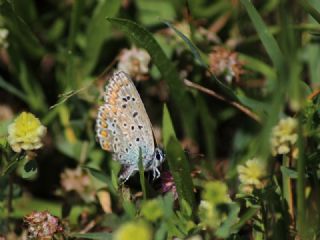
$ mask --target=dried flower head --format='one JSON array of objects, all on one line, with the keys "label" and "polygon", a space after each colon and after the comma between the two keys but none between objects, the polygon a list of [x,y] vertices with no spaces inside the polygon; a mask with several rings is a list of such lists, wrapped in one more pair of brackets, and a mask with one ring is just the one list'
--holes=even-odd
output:
[{"label": "dried flower head", "polygon": [[64,230],[58,218],[52,215],[47,211],[44,211],[40,212],[33,212],[30,214],[24,217],[24,223],[26,224],[28,233],[28,239],[52,239],[55,234],[59,233],[63,233]]},{"label": "dried flower head", "polygon": [[296,119],[290,117],[286,117],[288,118],[281,119],[279,123],[273,128],[272,132],[271,141],[272,155],[274,156],[278,154],[288,154],[291,152],[294,158],[297,154],[297,149],[295,145],[297,141],[298,136],[297,133],[297,123]]},{"label": "dried flower head", "polygon": [[77,192],[82,199],[88,202],[96,200],[95,199],[95,190],[92,182],[89,175],[80,167],[75,168],[77,169],[66,169],[61,173],[60,177],[61,181],[61,185],[64,191],[68,192],[73,191]]},{"label": "dried flower head", "polygon": [[119,227],[119,228],[115,233],[113,237],[113,240],[129,240],[133,239],[146,240],[151,240],[152,238],[152,231],[149,225],[146,223],[142,221],[133,221],[135,222],[130,222],[126,223]]},{"label": "dried flower head", "polygon": [[239,173],[240,187],[240,191],[246,193],[250,193],[255,189],[260,189],[264,187],[266,182],[264,179],[266,175],[266,168],[264,163],[260,160],[256,158],[252,158],[254,159],[247,160],[245,164],[237,167],[238,175]]},{"label": "dried flower head", "polygon": [[8,29],[4,28],[0,28],[0,49],[3,48],[8,48],[9,44],[7,39],[9,34],[9,33]]},{"label": "dried flower head", "polygon": [[42,139],[46,133],[46,128],[41,123],[34,115],[30,113],[22,112],[14,121],[13,123],[9,125],[8,130],[8,141],[12,149],[16,152],[20,152],[23,150],[35,150],[40,148],[43,146]]},{"label": "dried flower head", "polygon": [[215,47],[212,52],[209,56],[209,61],[210,69],[212,73],[218,76],[224,76],[226,81],[230,84],[234,79],[237,83],[240,79],[240,75],[244,73],[243,67],[243,63],[239,61],[238,56],[238,54],[227,49],[222,47]]},{"label": "dried flower head", "polygon": [[172,174],[170,172],[166,171],[161,174],[161,191],[162,193],[171,192],[173,193],[174,199],[178,199],[178,195],[176,187]]},{"label": "dried flower head", "polygon": [[134,47],[130,48],[132,49],[125,49],[121,52],[118,65],[117,68],[125,72],[138,81],[146,80],[148,78],[144,75],[148,73],[149,69],[148,65],[149,65],[151,58],[150,56],[145,50]]}]

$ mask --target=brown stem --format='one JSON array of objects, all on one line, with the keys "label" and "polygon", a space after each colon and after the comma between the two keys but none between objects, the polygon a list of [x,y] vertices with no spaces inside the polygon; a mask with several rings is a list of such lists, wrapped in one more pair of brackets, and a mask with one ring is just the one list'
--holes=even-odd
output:
[{"label": "brown stem", "polygon": [[237,102],[228,100],[223,96],[217,93],[210,89],[204,87],[200,85],[185,79],[184,82],[185,85],[192,88],[196,89],[211,96],[216,98],[220,100],[228,103],[247,115],[248,116],[254,120],[259,123],[261,123],[261,120],[258,115],[253,112],[248,108],[244,106]]},{"label": "brown stem", "polygon": [[11,174],[9,176],[9,185],[8,200],[7,204],[8,216],[10,216],[10,215],[13,210],[12,202],[13,196],[13,178]]}]

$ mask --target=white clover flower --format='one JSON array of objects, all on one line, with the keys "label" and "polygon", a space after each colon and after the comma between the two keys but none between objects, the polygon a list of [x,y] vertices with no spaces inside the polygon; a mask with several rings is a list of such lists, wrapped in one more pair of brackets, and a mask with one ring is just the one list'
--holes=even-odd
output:
[{"label": "white clover flower", "polygon": [[2,48],[6,48],[10,45],[9,44],[7,40],[9,33],[8,29],[0,27],[0,49]]},{"label": "white clover flower", "polygon": [[272,155],[274,156],[278,154],[286,154],[290,153],[291,150],[296,152],[294,144],[295,145],[297,141],[298,136],[297,131],[297,123],[296,119],[289,117],[287,118],[279,120],[281,121],[273,128],[272,132],[271,141]]},{"label": "white clover flower", "polygon": [[118,67],[117,65],[118,70],[121,70],[125,72],[138,81],[144,80],[146,79],[144,75],[148,73],[149,69],[149,65],[151,58],[150,56],[145,50],[134,47],[130,48],[132,49],[124,49],[121,54],[119,60]]},{"label": "white clover flower", "polygon": [[20,153],[23,150],[29,151],[38,149],[43,146],[42,139],[46,133],[46,128],[41,123],[34,115],[30,113],[22,112],[14,121],[14,122],[9,125],[8,130],[8,141],[13,151]]},{"label": "white clover flower", "polygon": [[250,193],[252,192],[254,188],[259,189],[263,188],[265,185],[264,177],[266,176],[266,167],[264,163],[260,160],[256,158],[254,158],[249,160],[243,165],[238,166],[237,169],[239,175],[240,185],[240,190],[241,192]]},{"label": "white clover flower", "polygon": [[79,167],[75,168],[77,169],[66,169],[61,173],[60,177],[61,185],[64,191],[68,192],[73,191],[77,192],[82,199],[88,202],[96,200],[95,199],[95,190],[93,186],[93,182],[91,180],[89,175]]}]

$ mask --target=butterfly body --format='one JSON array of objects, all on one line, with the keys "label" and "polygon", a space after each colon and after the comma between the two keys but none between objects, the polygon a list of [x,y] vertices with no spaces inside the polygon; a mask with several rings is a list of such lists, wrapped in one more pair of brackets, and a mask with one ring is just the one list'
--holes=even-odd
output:
[{"label": "butterfly body", "polygon": [[105,89],[104,104],[99,109],[96,125],[97,137],[102,149],[109,151],[113,153],[113,159],[117,161],[122,165],[124,170],[120,177],[121,180],[126,180],[138,170],[139,154],[140,149],[144,169],[147,171],[152,170],[155,178],[160,176],[158,168],[164,160],[164,154],[161,149],[157,148],[154,139],[151,124],[139,94],[129,76],[121,70],[114,73]]}]

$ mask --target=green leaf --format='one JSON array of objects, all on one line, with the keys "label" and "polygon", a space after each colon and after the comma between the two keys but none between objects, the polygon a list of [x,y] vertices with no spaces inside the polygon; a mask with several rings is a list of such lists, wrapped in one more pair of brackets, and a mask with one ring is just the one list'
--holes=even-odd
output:
[{"label": "green leaf", "polygon": [[27,51],[30,56],[39,57],[43,55],[45,51],[43,47],[35,36],[31,31],[29,27],[19,16],[14,10],[8,1],[4,0],[0,2],[0,16],[2,16],[6,26],[9,29],[10,35],[14,36],[14,39],[19,42],[20,45]]},{"label": "green leaf", "polygon": [[14,86],[9,83],[6,81],[0,76],[0,88],[2,88],[8,92],[20,98],[21,100],[26,101],[27,101],[27,99],[26,95]]},{"label": "green leaf", "polygon": [[108,183],[109,181],[109,179],[107,175],[103,172],[97,169],[91,167],[85,166],[83,166],[83,170],[84,169],[88,170],[91,175],[97,179],[104,183]]},{"label": "green leaf", "polygon": [[239,220],[238,215],[240,211],[240,207],[238,204],[234,203],[228,205],[229,210],[226,220],[224,220],[220,227],[217,230],[216,228],[215,235],[219,238],[226,238],[232,234],[236,232],[234,228],[232,226],[238,222]]},{"label": "green leaf", "polygon": [[309,0],[299,0],[298,3],[299,4],[300,4],[305,11],[309,14],[319,23],[320,23],[320,12],[313,6],[307,1]]},{"label": "green leaf", "polygon": [[85,52],[84,65],[84,75],[88,74],[92,71],[96,64],[100,55],[103,44],[112,34],[111,25],[105,21],[105,17],[111,17],[116,16],[119,10],[121,5],[121,1],[117,0],[101,0],[98,4],[90,21],[88,24],[88,26],[86,34],[87,40]]},{"label": "green leaf", "polygon": [[112,239],[112,234],[108,233],[84,233],[86,234],[78,233],[70,233],[71,237],[79,238],[84,239],[102,240],[107,240]]},{"label": "green leaf", "polygon": [[284,59],[283,55],[275,39],[272,35],[263,21],[263,20],[253,5],[251,1],[247,0],[241,0],[241,2],[244,6],[261,40],[266,50],[274,65],[277,69],[281,69],[283,65]]},{"label": "green leaf", "polygon": [[146,184],[145,180],[144,171],[142,155],[142,151],[140,147],[139,148],[139,159],[138,166],[139,168],[140,182],[142,188],[143,194],[143,199],[146,200],[147,198]]},{"label": "green leaf", "polygon": [[[196,60],[202,67],[208,69],[208,66],[201,56],[201,55],[205,55],[204,54],[200,52],[200,51],[191,40],[187,37],[181,32],[177,29],[169,22],[165,21],[164,23],[175,31],[175,32],[187,45],[190,49]],[[216,76],[212,75],[211,76],[216,88],[225,95],[234,100],[238,100],[232,89],[228,86],[222,83]]]},{"label": "green leaf", "polygon": [[297,179],[298,175],[297,171],[294,170],[286,167],[285,166],[281,166],[280,169],[283,175],[287,176],[288,177],[293,179]]},{"label": "green leaf", "polygon": [[196,60],[202,67],[206,68],[208,67],[207,63],[204,62],[199,52],[198,48],[194,45],[192,41],[180,31],[176,28],[169,22],[168,21],[164,21],[164,22],[169,28],[173,29],[176,34],[185,42],[190,49]]},{"label": "green leaf", "polygon": [[118,27],[126,33],[128,37],[130,37],[134,43],[138,46],[146,49],[150,55],[154,64],[156,65],[161,74],[163,79],[167,82],[172,97],[175,103],[181,111],[184,113],[188,112],[188,116],[185,116],[183,123],[184,124],[184,129],[187,133],[187,135],[193,135],[195,119],[195,113],[197,112],[189,107],[193,105],[190,98],[186,93],[186,89],[181,80],[178,72],[174,65],[165,54],[151,33],[143,27],[132,21],[124,19],[116,18],[106,18],[109,22]]},{"label": "green leaf", "polygon": [[71,158],[78,160],[80,156],[82,147],[83,146],[82,142],[78,141],[74,143],[71,143],[68,141],[63,137],[58,137],[57,141],[56,142],[56,146],[59,151]]},{"label": "green leaf", "polygon": [[[193,190],[193,184],[190,173],[190,168],[184,152],[179,142],[176,137],[173,127],[169,112],[165,104],[163,112],[163,133],[164,143],[167,155],[167,160],[169,165],[170,171],[173,176],[179,198],[180,205],[185,216],[188,216],[190,211],[189,209],[191,206],[192,212],[195,210],[195,200]],[[186,207],[186,203],[188,203],[189,207]]]},{"label": "green leaf", "polygon": [[160,1],[158,0],[136,0],[135,3],[138,9],[139,13],[139,20],[145,25],[151,25],[159,23],[159,19],[168,19],[172,20],[176,19],[176,14],[173,6],[171,1],[165,0]]},{"label": "green leaf", "polygon": [[28,179],[34,177],[37,173],[38,171],[37,170],[38,164],[37,166],[37,161],[35,160],[27,160],[27,161],[23,168],[25,170],[22,172],[22,176],[24,179]]}]

